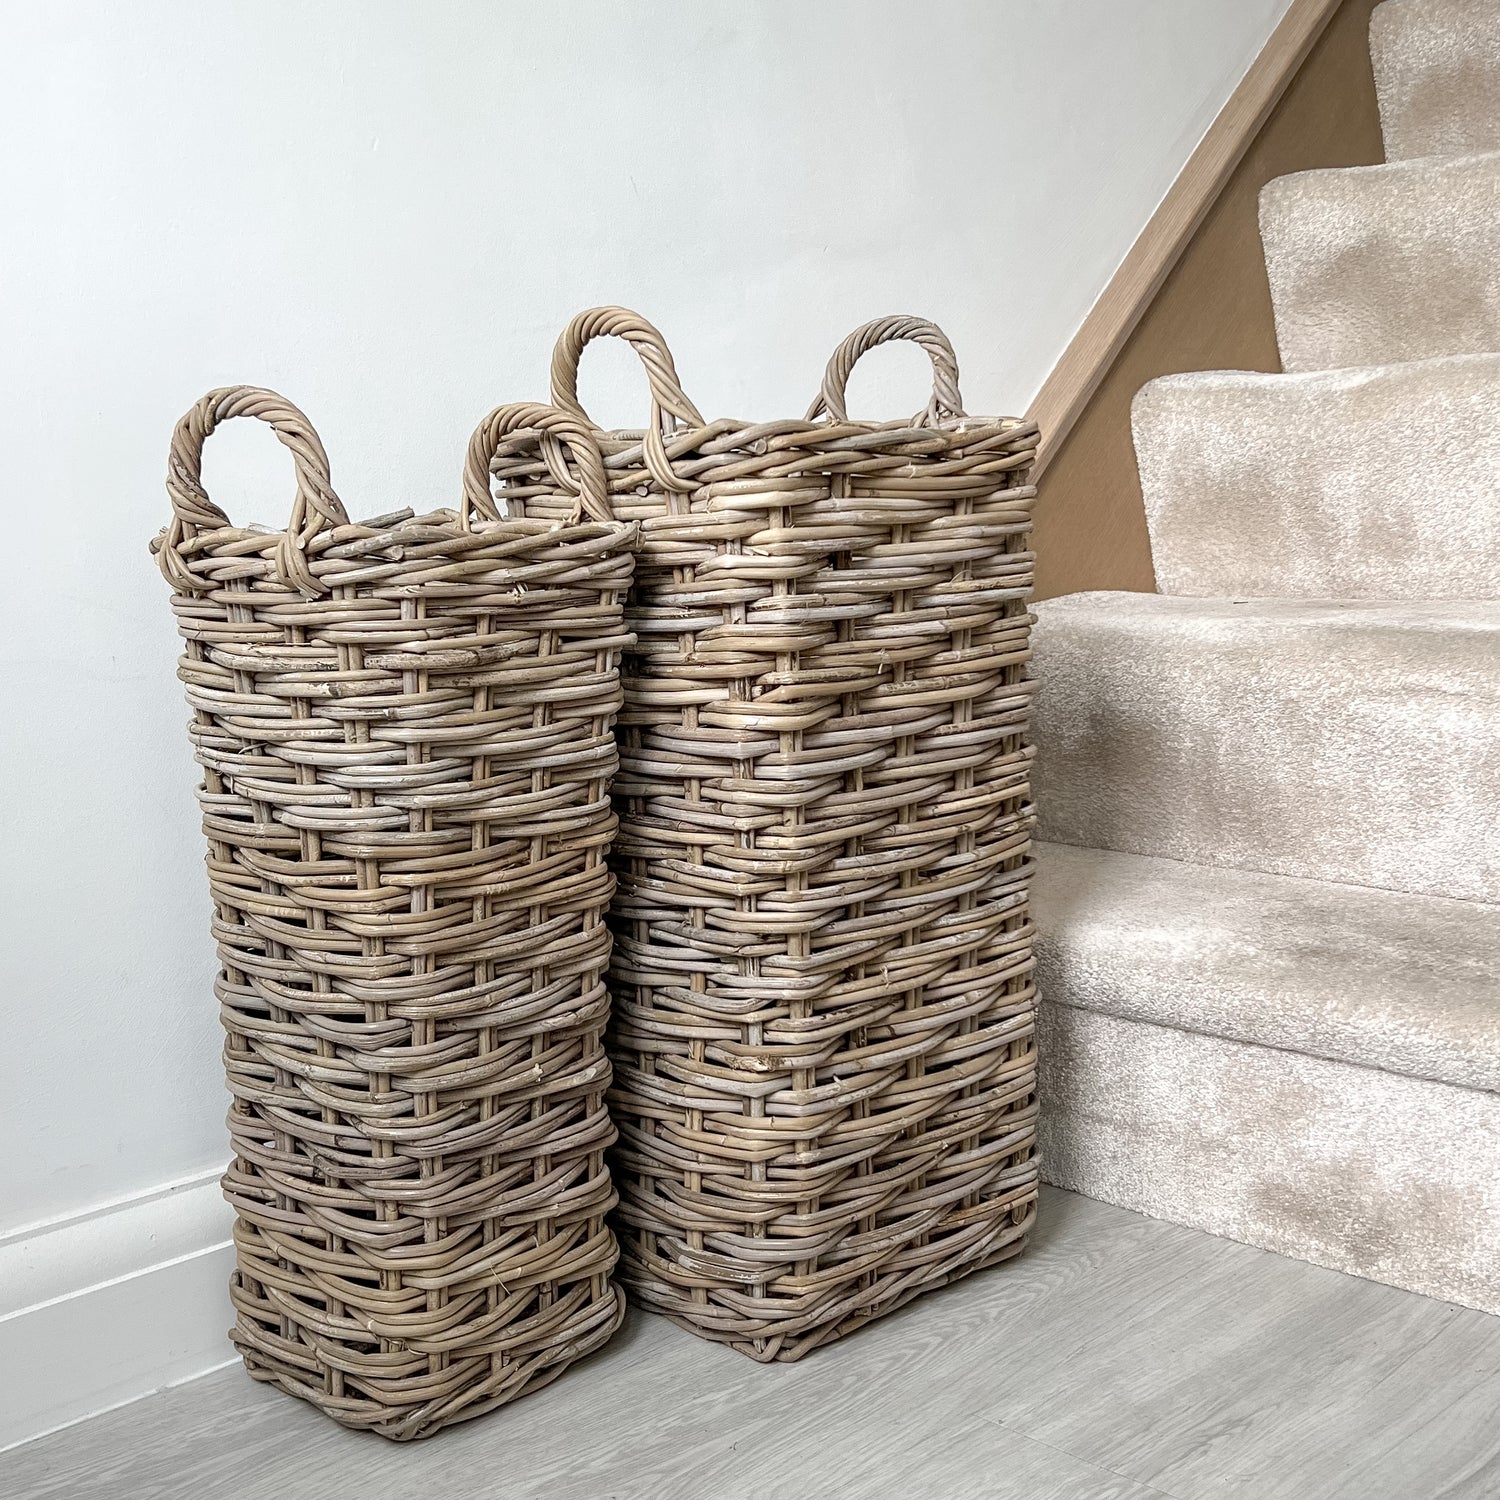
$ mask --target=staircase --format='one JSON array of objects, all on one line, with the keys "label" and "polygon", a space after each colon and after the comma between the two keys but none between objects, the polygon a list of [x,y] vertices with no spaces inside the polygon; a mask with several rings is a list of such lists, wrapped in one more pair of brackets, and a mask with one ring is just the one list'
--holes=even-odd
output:
[{"label": "staircase", "polygon": [[1260,220],[1284,373],[1198,372],[1152,381],[1136,397],[1132,422],[1160,593],[1083,593],[1037,605],[1039,875],[1036,886],[1044,1177],[1086,1195],[1401,1287],[1500,1313],[1500,0],[1388,0],[1373,12],[1370,39],[1388,163],[1372,167],[1302,172],[1267,185]]}]

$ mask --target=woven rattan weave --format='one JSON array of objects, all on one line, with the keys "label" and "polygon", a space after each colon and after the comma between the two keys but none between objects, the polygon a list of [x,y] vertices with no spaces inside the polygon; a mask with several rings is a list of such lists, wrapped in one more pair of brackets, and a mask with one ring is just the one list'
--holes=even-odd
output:
[{"label": "woven rattan weave", "polygon": [[[609,1277],[618,1253],[605,1217],[615,1200],[604,1154],[614,1135],[605,1107],[609,873],[605,859],[615,823],[608,798],[632,529],[610,524],[598,449],[575,420],[539,405],[501,408],[473,436],[461,507],[416,517],[406,510],[351,525],[331,487],[324,449],[304,416],[274,393],[243,387],[211,392],[184,417],[172,439],[168,484],[174,521],[155,543],[180,627],[215,913],[234,1158],[223,1185],[236,1212],[233,1337],[251,1373],[312,1402],[341,1422],[405,1440],[480,1414],[546,1382],[612,1334],[624,1305]],[[200,485],[201,445],[220,422],[242,414],[267,420],[294,457],[298,485],[290,527],[281,533],[233,526]],[[499,518],[489,494],[488,457],[502,439],[539,457],[538,490],[565,497],[554,519]]]},{"label": "woven rattan weave", "polygon": [[[620,730],[612,1047],[623,1275],[642,1304],[762,1360],[794,1358],[933,1287],[1018,1252],[1035,1211],[1036,1175],[1027,744],[1032,424],[962,416],[953,350],[938,329],[915,318],[888,318],[859,330],[837,350],[809,417],[757,425],[704,421],[682,391],[661,335],[633,313],[607,308],[580,315],[558,342],[552,399],[577,416],[576,363],[591,337],[619,334],[641,353],[652,389],[652,420],[644,432],[600,434],[616,514],[642,522]],[[919,418],[879,425],[847,419],[843,384],[865,350],[894,338],[916,339],[934,361],[934,396]],[[547,506],[551,476],[534,455],[501,451],[494,468],[520,503]]]}]

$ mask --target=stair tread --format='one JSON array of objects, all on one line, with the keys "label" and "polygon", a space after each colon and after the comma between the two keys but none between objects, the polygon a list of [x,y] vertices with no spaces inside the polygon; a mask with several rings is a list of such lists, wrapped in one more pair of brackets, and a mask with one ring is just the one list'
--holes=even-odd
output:
[{"label": "stair tread", "polygon": [[1393,160],[1435,155],[1460,155],[1500,148],[1500,7],[1492,0],[1387,0],[1372,11],[1370,47],[1387,159]]},{"label": "stair tread", "polygon": [[1040,844],[1032,905],[1037,925],[1038,988],[1043,999],[1103,1013],[1500,1093],[1500,907],[1073,846]]},{"label": "stair tread", "polygon": [[1058,842],[1478,901],[1500,900],[1500,601],[1353,601],[1207,598],[1089,592],[1037,604],[1033,669],[1041,684],[1035,722],[1039,837]]},{"label": "stair tread", "polygon": [[1400,161],[1375,166],[1308,170],[1275,179],[1261,190],[1260,220],[1278,341],[1285,370],[1306,370],[1400,362],[1456,354],[1500,351],[1500,151],[1471,156]]},{"label": "stair tread", "polygon": [[1244,594],[1323,598],[1500,598],[1500,354],[1479,354],[1376,366],[1279,374],[1216,370],[1165,376],[1143,385],[1132,406],[1132,424],[1158,585],[1163,593],[1201,595]]}]

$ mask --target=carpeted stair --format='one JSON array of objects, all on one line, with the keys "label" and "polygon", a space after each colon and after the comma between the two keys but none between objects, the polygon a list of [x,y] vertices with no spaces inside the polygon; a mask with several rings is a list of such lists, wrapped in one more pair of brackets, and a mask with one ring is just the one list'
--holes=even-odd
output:
[{"label": "carpeted stair", "polygon": [[1263,190],[1262,228],[1285,375],[1209,371],[1155,380],[1137,396],[1133,424],[1160,594],[1086,593],[1037,605],[1039,875],[1036,887],[1044,1176],[1067,1188],[1292,1255],[1500,1314],[1500,0],[1385,0],[1370,30],[1388,165],[1294,174]]},{"label": "carpeted stair", "polygon": [[1500,149],[1500,29],[1496,28],[1494,0],[1400,0],[1378,7],[1372,16],[1370,40],[1386,155],[1389,161],[1431,156],[1459,156]]},{"label": "carpeted stair", "polygon": [[1165,594],[1370,599],[1500,599],[1500,442],[1500,353],[1274,376],[1236,371],[1190,373],[1153,380],[1136,397],[1133,415],[1159,589]]},{"label": "carpeted stair", "polygon": [[1500,152],[1457,158],[1424,158],[1371,167],[1312,170],[1277,179],[1261,190],[1260,219],[1282,368],[1295,371],[1377,364],[1500,350]]},{"label": "carpeted stair", "polygon": [[1199,598],[1088,592],[1043,605],[1033,661],[1043,688],[1037,710],[1039,754],[1033,778],[1046,837],[1052,841],[1424,894],[1500,903],[1500,607],[1486,602],[1398,602]]}]

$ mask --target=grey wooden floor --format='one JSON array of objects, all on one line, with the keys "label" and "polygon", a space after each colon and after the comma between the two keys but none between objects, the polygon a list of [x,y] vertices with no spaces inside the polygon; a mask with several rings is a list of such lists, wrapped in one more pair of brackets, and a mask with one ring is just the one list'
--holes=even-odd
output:
[{"label": "grey wooden floor", "polygon": [[762,1367],[653,1318],[633,1314],[613,1344],[544,1392],[422,1444],[401,1446],[340,1429],[303,1405],[253,1383],[236,1366],[0,1455],[0,1494],[10,1500],[108,1495],[113,1500],[453,1500],[546,1496],[550,1500],[811,1500],[815,1497],[993,1497],[997,1500],[1188,1500],[1225,1496],[1272,1500],[1491,1500],[1500,1495],[1500,1320],[1052,1191],[1033,1246],[1021,1259],[931,1296],[796,1365]]}]

